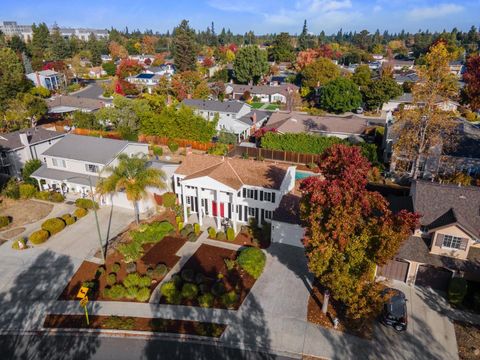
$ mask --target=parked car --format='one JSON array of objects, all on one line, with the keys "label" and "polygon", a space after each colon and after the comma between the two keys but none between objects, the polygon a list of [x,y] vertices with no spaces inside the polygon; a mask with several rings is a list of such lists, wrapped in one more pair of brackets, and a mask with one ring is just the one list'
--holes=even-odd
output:
[{"label": "parked car", "polygon": [[387,302],[384,305],[381,315],[380,320],[383,324],[387,326],[391,326],[397,331],[405,331],[407,328],[408,319],[407,314],[407,308],[406,304],[407,300],[405,294],[401,291],[396,289],[390,288],[386,288],[382,294],[387,298]]}]

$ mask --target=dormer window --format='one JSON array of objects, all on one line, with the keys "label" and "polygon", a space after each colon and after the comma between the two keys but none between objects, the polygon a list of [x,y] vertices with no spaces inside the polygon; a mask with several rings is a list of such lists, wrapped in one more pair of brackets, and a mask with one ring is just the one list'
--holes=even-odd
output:
[{"label": "dormer window", "polygon": [[462,243],[462,239],[458,237],[449,235],[445,235],[444,238],[442,246],[443,247],[455,249],[460,249]]},{"label": "dormer window", "polygon": [[99,170],[97,165],[93,164],[85,164],[86,171],[89,172],[93,173],[97,173],[98,171]]}]

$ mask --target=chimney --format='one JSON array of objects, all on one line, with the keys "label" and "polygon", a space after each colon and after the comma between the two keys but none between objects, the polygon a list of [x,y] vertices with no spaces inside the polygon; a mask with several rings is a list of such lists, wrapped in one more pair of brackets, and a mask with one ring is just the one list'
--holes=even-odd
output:
[{"label": "chimney", "polygon": [[38,70],[35,74],[36,75],[37,85],[35,86],[41,86],[40,76],[39,75]]},{"label": "chimney", "polygon": [[257,120],[257,116],[255,111],[252,116],[252,120],[253,124],[255,124]]},{"label": "chimney", "polygon": [[20,138],[20,142],[26,147],[28,147],[29,146],[28,133],[20,133],[19,136]]},{"label": "chimney", "polygon": [[170,94],[168,94],[167,97],[167,104],[169,107],[172,103],[172,99]]}]

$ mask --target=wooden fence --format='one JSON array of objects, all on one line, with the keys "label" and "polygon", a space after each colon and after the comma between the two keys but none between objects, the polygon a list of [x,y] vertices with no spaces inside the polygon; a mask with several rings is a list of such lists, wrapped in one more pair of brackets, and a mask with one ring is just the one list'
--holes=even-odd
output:
[{"label": "wooden fence", "polygon": [[320,160],[320,155],[316,154],[311,154],[292,152],[280,150],[272,150],[260,148],[247,147],[241,146],[235,146],[235,148],[230,151],[228,155],[233,157],[234,156],[245,156],[245,153],[249,157],[260,159],[265,159],[295,163],[302,164],[307,164],[317,162]]},{"label": "wooden fence", "polygon": [[159,145],[163,145],[167,146],[172,141],[176,143],[181,147],[185,147],[189,146],[193,149],[203,151],[207,151],[216,145],[214,143],[206,142],[201,142],[192,140],[182,139],[174,139],[163,137],[155,136],[139,135],[138,139],[139,142]]},{"label": "wooden fence", "polygon": [[75,128],[72,132],[73,134],[80,135],[90,136],[107,138],[114,139],[122,139],[121,135],[117,132],[113,131],[109,131],[93,130],[81,128]]}]

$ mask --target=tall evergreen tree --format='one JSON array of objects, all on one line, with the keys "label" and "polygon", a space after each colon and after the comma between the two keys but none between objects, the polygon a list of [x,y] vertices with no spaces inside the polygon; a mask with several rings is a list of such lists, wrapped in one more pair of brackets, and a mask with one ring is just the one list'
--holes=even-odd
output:
[{"label": "tall evergreen tree", "polygon": [[175,65],[180,72],[191,70],[195,70],[196,64],[196,51],[195,34],[194,30],[190,28],[189,24],[187,20],[183,20],[178,27],[174,28],[173,35],[173,54]]},{"label": "tall evergreen tree", "polygon": [[308,47],[308,33],[307,22],[305,19],[302,31],[298,39],[298,47],[300,51],[303,51],[307,49]]}]

